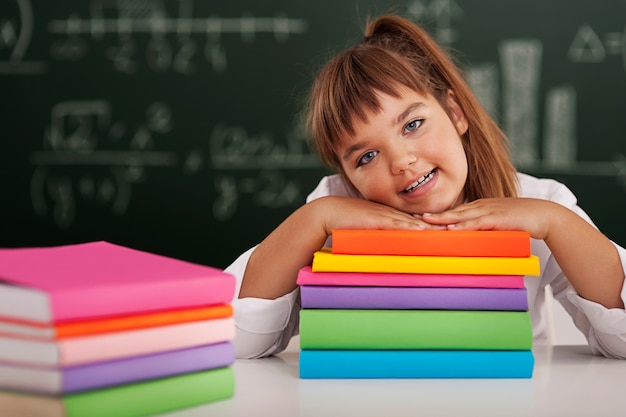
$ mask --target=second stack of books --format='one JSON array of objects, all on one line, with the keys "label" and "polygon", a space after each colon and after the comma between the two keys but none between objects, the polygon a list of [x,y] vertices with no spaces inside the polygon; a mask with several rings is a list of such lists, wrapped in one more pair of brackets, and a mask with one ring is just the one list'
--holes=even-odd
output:
[{"label": "second stack of books", "polygon": [[0,249],[0,409],[7,415],[61,415],[67,417],[144,416],[230,398],[234,393],[234,349],[232,343],[235,332],[231,302],[235,288],[235,278],[219,269],[124,247],[107,242],[90,242],[81,244],[36,248]]},{"label": "second stack of books", "polygon": [[333,230],[332,249],[326,248],[315,254],[312,266],[301,269],[297,280],[301,290],[302,309],[300,315],[300,378],[530,378],[533,372],[532,333],[524,275],[539,275],[539,259],[530,253],[530,236],[527,232],[509,231],[455,231]]}]

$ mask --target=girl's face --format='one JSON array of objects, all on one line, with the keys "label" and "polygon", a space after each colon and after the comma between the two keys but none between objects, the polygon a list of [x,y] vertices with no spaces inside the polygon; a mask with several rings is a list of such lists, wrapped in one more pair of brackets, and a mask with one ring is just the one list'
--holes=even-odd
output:
[{"label": "girl's face", "polygon": [[468,130],[468,123],[453,93],[449,92],[447,99],[450,117],[434,97],[421,95],[409,89],[405,88],[400,90],[399,98],[380,93],[381,112],[375,113],[366,113],[366,122],[354,118],[355,135],[341,144],[337,152],[347,177],[364,198],[393,207],[411,214],[436,213],[455,207],[464,201],[463,189],[468,175],[468,167],[461,136]]}]

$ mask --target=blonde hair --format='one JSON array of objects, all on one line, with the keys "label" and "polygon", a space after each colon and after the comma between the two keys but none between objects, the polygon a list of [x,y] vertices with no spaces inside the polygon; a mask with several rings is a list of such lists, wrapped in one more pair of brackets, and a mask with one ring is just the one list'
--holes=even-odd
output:
[{"label": "blonde hair", "polygon": [[359,44],[338,54],[323,67],[315,79],[309,99],[308,116],[308,126],[316,148],[323,162],[329,167],[342,174],[341,162],[335,150],[342,141],[354,134],[353,121],[357,118],[364,120],[365,111],[380,111],[380,105],[377,95],[377,91],[399,98],[398,87],[407,87],[423,95],[431,94],[450,115],[446,98],[449,90],[453,91],[468,121],[469,127],[462,140],[468,163],[468,177],[464,190],[466,198],[470,201],[485,197],[511,197],[517,195],[517,175],[510,158],[506,136],[480,104],[463,78],[458,68],[440,46],[423,30],[411,22],[399,16],[381,16],[367,25],[365,37]]}]

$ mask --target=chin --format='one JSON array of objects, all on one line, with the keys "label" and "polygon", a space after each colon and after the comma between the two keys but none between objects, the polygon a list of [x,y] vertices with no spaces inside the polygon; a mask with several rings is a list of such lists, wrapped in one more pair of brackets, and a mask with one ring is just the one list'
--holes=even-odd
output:
[{"label": "chin", "polygon": [[450,206],[446,206],[436,205],[438,206],[425,207],[421,206],[423,207],[416,208],[411,211],[407,211],[408,213],[413,214],[423,215],[425,213],[437,214],[446,211],[450,208]]}]

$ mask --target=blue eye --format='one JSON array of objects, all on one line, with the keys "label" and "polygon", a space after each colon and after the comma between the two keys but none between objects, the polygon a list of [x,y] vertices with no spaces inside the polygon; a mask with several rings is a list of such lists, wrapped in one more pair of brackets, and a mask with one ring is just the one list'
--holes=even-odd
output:
[{"label": "blue eye", "polygon": [[369,151],[367,152],[361,156],[357,162],[357,166],[361,166],[367,164],[373,160],[376,156],[379,153],[376,151]]},{"label": "blue eye", "polygon": [[406,125],[404,130],[406,134],[407,133],[410,133],[418,129],[421,125],[423,121],[423,119],[415,119],[417,120],[413,120]]}]

